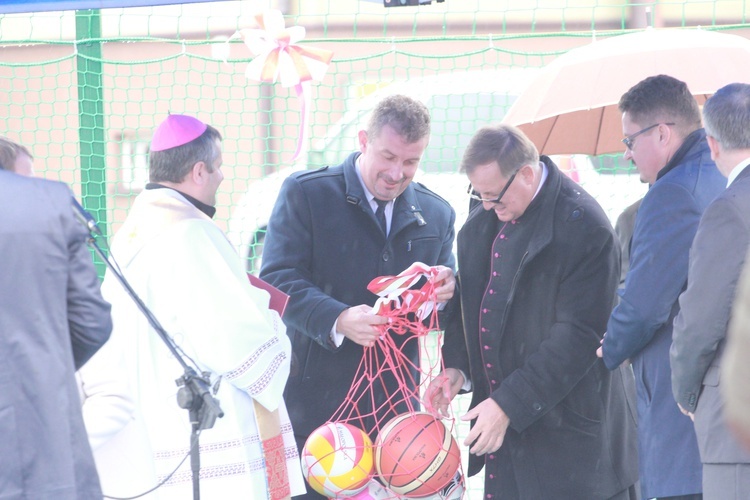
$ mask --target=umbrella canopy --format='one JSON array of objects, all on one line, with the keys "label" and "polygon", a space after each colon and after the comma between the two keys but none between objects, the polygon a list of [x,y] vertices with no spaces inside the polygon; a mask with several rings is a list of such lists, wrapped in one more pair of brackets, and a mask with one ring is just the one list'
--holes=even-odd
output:
[{"label": "umbrella canopy", "polygon": [[641,32],[617,36],[574,49],[562,55],[540,71],[511,107],[503,121],[518,126],[535,144],[542,154],[597,154],[623,152],[621,118],[617,105],[621,96],[635,84],[647,77],[662,74],[667,74],[685,82],[700,104],[709,96],[724,85],[735,82],[750,83],[750,40],[736,35],[693,29],[648,29]]}]

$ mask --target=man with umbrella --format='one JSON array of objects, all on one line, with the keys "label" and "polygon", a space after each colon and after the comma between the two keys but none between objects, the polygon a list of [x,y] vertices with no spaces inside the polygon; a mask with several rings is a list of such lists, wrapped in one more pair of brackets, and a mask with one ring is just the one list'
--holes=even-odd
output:
[{"label": "man with umbrella", "polygon": [[686,288],[689,250],[703,212],[708,205],[723,189],[726,183],[711,158],[698,106],[685,83],[667,75],[647,77],[627,91],[619,101],[626,152],[624,158],[633,161],[642,179],[651,186],[638,211],[631,245],[630,268],[620,294],[620,301],[611,314],[602,346],[598,352],[609,369],[613,370],[629,359],[633,362],[638,399],[640,476],[643,498],[674,498],[689,499],[701,497],[701,466],[695,434],[691,420],[680,412],[671,394],[669,353],[672,337],[672,322],[679,311],[678,296]]}]

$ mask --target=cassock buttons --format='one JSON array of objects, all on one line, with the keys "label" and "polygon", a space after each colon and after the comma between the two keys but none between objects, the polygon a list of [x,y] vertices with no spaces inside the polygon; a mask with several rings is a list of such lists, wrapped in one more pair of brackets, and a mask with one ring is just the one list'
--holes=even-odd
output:
[{"label": "cassock buttons", "polygon": [[575,221],[581,219],[583,215],[583,209],[581,208],[577,208],[572,211],[572,212],[568,220],[573,221]]}]

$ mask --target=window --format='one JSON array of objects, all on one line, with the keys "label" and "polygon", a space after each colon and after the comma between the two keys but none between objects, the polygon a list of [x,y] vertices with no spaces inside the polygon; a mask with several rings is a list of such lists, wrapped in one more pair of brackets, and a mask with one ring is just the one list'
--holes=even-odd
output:
[{"label": "window", "polygon": [[148,157],[149,151],[149,139],[141,138],[133,130],[116,135],[113,139],[115,146],[116,169],[118,177],[116,191],[122,193],[135,193],[140,192],[148,181],[149,177]]}]

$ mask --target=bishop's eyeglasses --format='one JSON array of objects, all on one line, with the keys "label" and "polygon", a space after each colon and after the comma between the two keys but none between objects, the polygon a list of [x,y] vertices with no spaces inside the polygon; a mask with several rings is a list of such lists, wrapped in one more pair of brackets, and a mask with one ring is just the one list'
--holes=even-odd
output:
[{"label": "bishop's eyeglasses", "polygon": [[474,190],[470,183],[467,190],[468,195],[472,199],[480,202],[494,204],[498,204],[512,183],[518,172],[518,170],[512,174],[504,187],[496,198],[492,199],[483,198],[479,193]]}]

